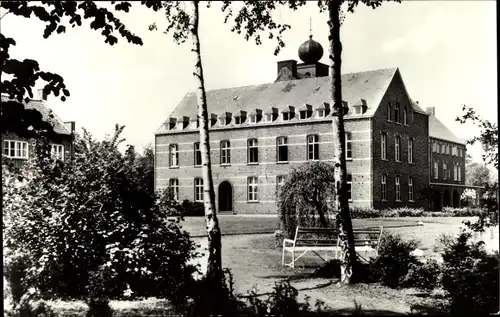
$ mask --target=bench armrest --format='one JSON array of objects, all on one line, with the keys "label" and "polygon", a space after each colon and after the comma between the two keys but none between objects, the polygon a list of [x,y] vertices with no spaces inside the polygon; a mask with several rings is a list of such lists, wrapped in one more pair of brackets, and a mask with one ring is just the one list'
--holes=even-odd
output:
[{"label": "bench armrest", "polygon": [[295,241],[290,239],[285,239],[284,238],[283,243],[284,248],[288,242],[289,243],[293,246],[295,243]]}]

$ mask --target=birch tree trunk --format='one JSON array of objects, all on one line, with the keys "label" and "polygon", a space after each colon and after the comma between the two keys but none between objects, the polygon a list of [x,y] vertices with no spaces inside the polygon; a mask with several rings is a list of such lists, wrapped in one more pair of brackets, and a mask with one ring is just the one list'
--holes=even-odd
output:
[{"label": "birch tree trunk", "polygon": [[340,12],[342,1],[338,0],[330,0],[328,5],[329,15],[329,57],[331,62],[330,66],[331,86],[331,96],[333,108],[337,115],[333,117],[332,124],[333,133],[334,151],[335,178],[336,182],[336,207],[337,209],[336,222],[339,233],[341,272],[341,284],[348,284],[352,282],[353,274],[353,269],[356,259],[354,244],[353,229],[349,209],[347,193],[346,171],[345,148],[345,133],[343,115],[342,95],[341,86],[341,56],[342,48],[340,38]]},{"label": "birch tree trunk", "polygon": [[207,103],[202,64],[201,59],[200,43],[198,34],[199,24],[199,5],[198,1],[191,1],[193,8],[193,13],[190,18],[190,30],[192,41],[192,49],[194,60],[196,61],[194,66],[195,70],[193,74],[197,83],[197,88],[196,92],[197,98],[200,139],[200,147],[202,162],[203,194],[204,200],[205,220],[208,237],[208,261],[206,274],[209,280],[222,282],[221,240],[221,233],[215,207],[215,197],[211,166],[209,136],[209,127]]}]

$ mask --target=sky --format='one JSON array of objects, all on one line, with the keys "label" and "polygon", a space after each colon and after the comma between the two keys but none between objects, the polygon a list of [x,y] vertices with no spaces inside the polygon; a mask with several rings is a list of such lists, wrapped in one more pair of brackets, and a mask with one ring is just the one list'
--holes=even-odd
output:
[{"label": "sky", "polygon": [[[179,45],[173,42],[171,35],[164,34],[165,20],[161,13],[156,13],[135,3],[129,13],[117,14],[128,28],[143,39],[144,46],[134,45],[119,37],[119,44],[112,46],[105,44],[101,33],[84,26],[69,29],[63,34],[55,34],[47,39],[43,38],[43,24],[34,18],[29,19],[8,14],[0,21],[3,34],[16,40],[11,56],[18,59],[30,58],[38,61],[42,70],[58,73],[63,77],[72,95],[65,103],[52,96],[47,100],[50,106],[63,121],[76,121],[77,129],[84,127],[100,140],[112,132],[116,123],[126,125],[123,136],[140,151],[146,144],[154,144],[154,133],[186,94],[195,90],[196,85],[192,74],[194,65],[189,43]],[[342,51],[342,73],[398,67],[411,98],[418,100],[422,108],[435,107],[437,117],[457,136],[464,139],[472,137],[478,130],[472,125],[462,125],[454,120],[462,113],[462,104],[473,107],[479,115],[497,122],[497,89],[496,14],[495,1],[477,1],[404,1],[400,3],[385,3],[376,10],[360,5],[354,14],[348,13],[341,29]],[[282,7],[274,14],[278,22],[292,25],[283,37],[286,45],[277,57],[273,55],[276,42],[264,36],[262,46],[230,31],[231,25],[223,23],[224,17],[217,3],[210,8],[200,7],[200,31],[202,59],[207,90],[274,82],[276,78],[276,61],[298,58],[297,49],[307,39],[311,28],[314,39],[323,45],[325,52],[321,62],[328,64],[327,54],[328,38],[327,13],[320,13],[313,0],[297,12]],[[480,146],[467,148],[475,160],[480,160]],[[148,30],[148,26],[155,21],[160,31],[154,32]]]}]

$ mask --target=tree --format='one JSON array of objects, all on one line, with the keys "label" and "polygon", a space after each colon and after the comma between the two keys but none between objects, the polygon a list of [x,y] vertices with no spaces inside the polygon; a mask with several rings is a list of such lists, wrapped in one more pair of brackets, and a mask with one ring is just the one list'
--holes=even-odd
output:
[{"label": "tree", "polygon": [[[3,29],[0,35],[0,58],[2,77],[2,92],[7,98],[1,100],[2,108],[0,118],[2,122],[1,134],[9,132],[27,138],[43,136],[51,138],[56,137],[51,125],[44,121],[39,113],[35,110],[24,109],[24,104],[34,97],[33,90],[37,81],[41,81],[45,83],[43,91],[46,96],[52,94],[64,101],[71,95],[64,82],[63,77],[57,74],[40,70],[40,66],[36,60],[28,59],[21,61],[11,57],[9,53],[10,47],[16,45],[15,39],[4,36]],[[45,24],[44,39],[56,33],[64,33],[69,25],[73,27],[82,25],[82,20],[94,19],[89,25],[90,28],[101,32],[105,38],[105,42],[112,46],[118,42],[118,35],[126,39],[133,44],[142,45],[142,40],[129,31],[121,21],[115,15],[112,11],[100,6],[93,1],[42,1],[41,3],[28,1],[0,1],[0,7],[6,11],[1,18],[9,14],[29,18],[34,17]],[[129,12],[130,3],[122,1],[112,1],[115,11]]]},{"label": "tree", "polygon": [[8,258],[23,256],[26,260],[29,268],[25,280],[29,286],[35,286],[45,295],[53,295],[65,298],[86,298],[88,303],[95,306],[106,302],[105,298],[120,298],[128,288],[137,296],[169,297],[175,304],[183,301],[196,268],[187,263],[196,256],[194,243],[176,220],[169,220],[167,210],[157,205],[157,198],[142,181],[141,176],[144,172],[144,168],[132,148],[127,149],[126,154],[121,154],[117,147],[123,141],[120,137],[124,127],[116,125],[115,134],[103,141],[97,141],[86,131],[82,137],[76,136],[74,158],[65,162],[50,158],[48,144],[37,146],[37,156],[21,169],[21,175],[3,175],[4,240]]},{"label": "tree", "polygon": [[[353,13],[360,2],[374,9],[382,5],[382,0],[355,0],[351,1],[337,0],[324,1],[318,0],[318,6],[321,12],[328,10],[329,16],[329,38],[331,90],[330,97],[336,115],[332,121],[334,140],[334,162],[336,170],[335,177],[337,183],[336,190],[336,198],[338,211],[337,216],[337,225],[340,232],[339,237],[341,248],[341,282],[347,284],[351,282],[353,275],[353,269],[356,259],[354,248],[354,240],[347,196],[346,167],[344,151],[345,151],[345,136],[344,129],[341,84],[341,58],[342,48],[340,38],[340,29],[343,16],[341,7],[345,2],[348,12]],[[231,1],[224,1],[223,11],[227,11],[225,22],[234,16],[234,25],[231,30],[238,33],[245,31],[245,39],[255,38],[256,45],[261,44],[260,33],[265,30],[269,30],[269,39],[276,37],[278,44],[275,50],[276,56],[284,45],[280,36],[284,31],[291,28],[286,24],[282,25],[275,22],[271,15],[278,5],[285,5],[294,10],[306,4],[306,1],[244,1],[242,7],[235,16],[230,7]],[[275,36],[274,32],[278,30],[278,36]],[[401,0],[393,0],[399,3]]]},{"label": "tree", "polygon": [[334,169],[331,164],[320,162],[314,162],[305,164],[290,173],[279,193],[278,208],[282,227],[287,237],[292,239],[297,225],[314,226],[320,225],[327,228],[330,224],[330,216],[333,210],[331,203],[335,198],[335,188]]}]

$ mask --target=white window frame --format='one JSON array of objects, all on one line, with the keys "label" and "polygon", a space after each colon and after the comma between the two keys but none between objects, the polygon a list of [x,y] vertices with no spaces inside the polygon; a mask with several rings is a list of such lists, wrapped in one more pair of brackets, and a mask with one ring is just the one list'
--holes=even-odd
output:
[{"label": "white window frame", "polygon": [[57,159],[64,160],[64,146],[60,144],[51,144],[51,156]]},{"label": "white window frame", "polygon": [[[195,142],[194,145],[194,166],[202,166],[201,146],[200,143],[200,142]],[[198,156],[199,158],[199,164],[198,161]]]},{"label": "white window frame", "polygon": [[310,161],[319,160],[319,137],[316,133],[312,135],[308,135],[306,141],[307,139],[307,160]]},{"label": "white window frame", "polygon": [[[259,163],[258,152],[258,140],[254,138],[252,139],[248,139],[247,144],[248,151],[247,152],[248,157],[247,159],[249,164],[257,164]],[[255,156],[256,160],[254,161],[251,159]],[[254,150],[255,154],[256,155],[251,155]]]},{"label": "white window frame", "polygon": [[12,140],[4,140],[4,145],[3,154],[8,157],[10,158],[21,159],[28,159],[29,157],[29,149],[28,142],[24,141]]},{"label": "white window frame", "polygon": [[458,179],[458,181],[461,182],[461,167],[459,164],[457,167]]},{"label": "white window frame", "polygon": [[256,124],[257,122],[257,115],[250,115],[249,118],[249,123],[252,124]]},{"label": "white window frame", "polygon": [[247,198],[249,202],[258,202],[258,178],[254,176],[250,176],[252,177],[248,177],[247,182],[248,186],[247,187],[248,196]]},{"label": "white window frame", "polygon": [[176,144],[170,144],[169,149],[169,166],[172,167],[178,167],[179,165],[179,156],[178,145]]},{"label": "white window frame", "polygon": [[301,110],[303,111],[299,111],[299,116],[300,120],[304,120],[308,118],[308,115],[306,110]]},{"label": "white window frame", "polygon": [[383,160],[387,160],[387,134],[386,132],[382,132],[381,135],[381,159]]},{"label": "white window frame", "polygon": [[324,118],[325,116],[325,112],[327,112],[323,109],[318,109],[317,112],[317,117],[320,118]]},{"label": "white window frame", "polygon": [[395,135],[395,161],[397,162],[401,162],[401,152],[400,148],[401,142],[401,137],[399,135]]},{"label": "white window frame", "polygon": [[346,159],[350,160],[353,158],[352,151],[352,133],[350,132],[345,132],[345,155]]},{"label": "white window frame", "polygon": [[394,122],[397,123],[401,123],[400,116],[400,105],[397,101],[395,104],[394,111]]},{"label": "white window frame", "polygon": [[442,174],[443,180],[445,180],[447,179],[447,173],[448,175],[447,168],[447,163],[443,161],[443,166],[442,164],[443,172],[443,176]]},{"label": "white window frame", "polygon": [[414,202],[414,190],[413,177],[411,176],[409,176],[408,181],[408,198],[409,202]]},{"label": "white window frame", "polygon": [[286,111],[287,112],[282,112],[282,120],[285,121],[289,121],[293,118],[292,116],[292,112]]},{"label": "white window frame", "polygon": [[408,163],[413,164],[414,160],[413,153],[413,138],[410,137],[408,140]]},{"label": "white window frame", "polygon": [[346,175],[346,183],[347,185],[346,192],[348,200],[348,201],[352,201],[352,174],[348,173]]},{"label": "white window frame", "polygon": [[281,190],[285,183],[286,177],[285,175],[277,175],[276,178],[276,194],[278,198],[281,192]]},{"label": "white window frame", "polygon": [[231,151],[230,145],[230,141],[228,140],[222,140],[220,143],[220,164],[223,165],[230,165],[231,163],[231,155],[230,151]]},{"label": "white window frame", "polygon": [[201,178],[195,178],[194,183],[194,200],[197,202],[203,202],[204,200],[204,186],[203,179]]},{"label": "white window frame", "polygon": [[401,202],[401,195],[400,180],[400,176],[395,176],[395,201],[397,202]]},{"label": "white window frame", "polygon": [[381,174],[381,200],[383,201],[387,201],[387,177],[384,173],[382,176]]},{"label": "white window frame", "polygon": [[172,188],[174,196],[174,200],[177,201],[179,201],[179,180],[176,178],[173,178],[169,179],[169,187]]},{"label": "white window frame", "polygon": [[[288,162],[288,141],[287,137],[282,136],[277,138],[277,162]],[[286,148],[286,160],[280,160],[280,148],[282,147]]]},{"label": "white window frame", "polygon": [[273,122],[273,114],[271,113],[267,114],[265,114],[265,122],[270,123],[268,122]]},{"label": "white window frame", "polygon": [[434,161],[433,164],[434,175],[434,179],[438,179],[439,175],[439,165],[438,161]]}]

